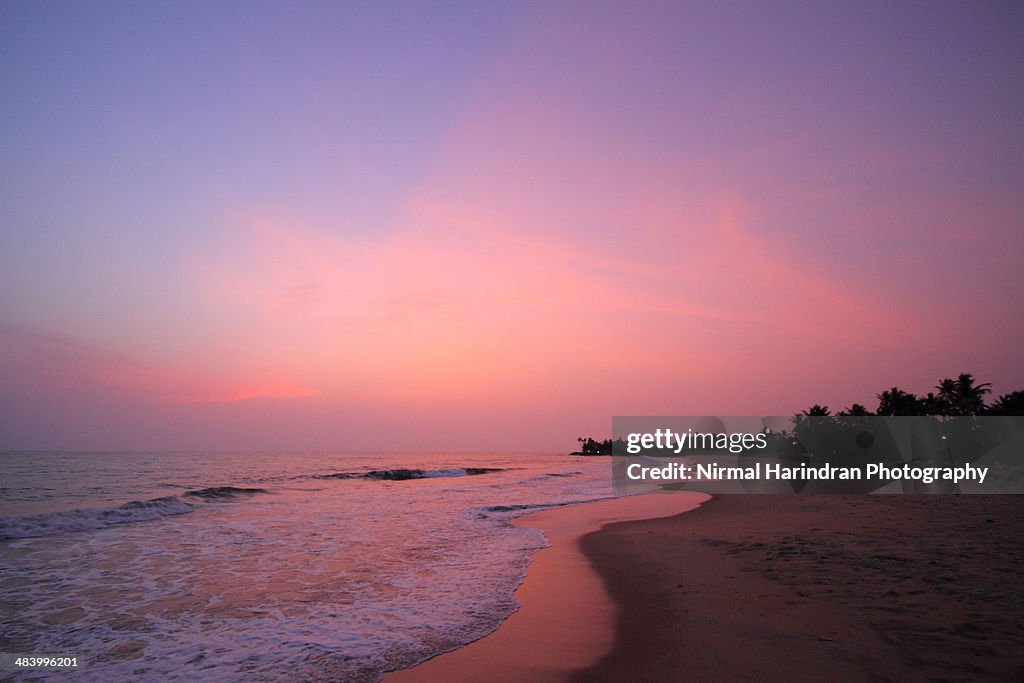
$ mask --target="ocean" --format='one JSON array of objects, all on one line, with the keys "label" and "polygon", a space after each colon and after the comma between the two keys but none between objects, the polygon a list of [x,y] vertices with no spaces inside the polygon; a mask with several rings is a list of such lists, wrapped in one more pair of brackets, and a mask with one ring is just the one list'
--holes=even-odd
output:
[{"label": "ocean", "polygon": [[517,516],[540,509],[614,497],[609,459],[560,455],[504,454],[48,453],[0,453],[0,653],[76,655],[81,663],[74,673],[0,672],[14,680],[232,680],[377,680],[383,672],[409,666],[487,635],[517,608],[513,595],[534,552],[547,544],[542,532],[510,524]]}]

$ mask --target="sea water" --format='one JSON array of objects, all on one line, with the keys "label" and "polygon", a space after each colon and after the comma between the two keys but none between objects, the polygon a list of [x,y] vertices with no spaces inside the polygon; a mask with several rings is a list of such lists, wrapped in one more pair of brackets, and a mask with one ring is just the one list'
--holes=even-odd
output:
[{"label": "sea water", "polygon": [[547,545],[541,532],[509,524],[515,517],[534,510],[612,497],[609,459],[533,454],[438,454],[422,455],[134,453],[0,453],[0,653],[77,655],[81,667],[73,673],[13,673],[14,679],[139,680],[377,680],[382,672],[408,666],[486,635],[518,607],[513,596],[533,552]]}]

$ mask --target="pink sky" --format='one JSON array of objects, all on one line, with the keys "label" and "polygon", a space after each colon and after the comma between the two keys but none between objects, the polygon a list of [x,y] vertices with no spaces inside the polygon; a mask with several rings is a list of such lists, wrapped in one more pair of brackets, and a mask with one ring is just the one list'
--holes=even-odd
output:
[{"label": "pink sky", "polygon": [[[1024,307],[1014,293],[1022,283],[1022,59],[1010,28],[1021,16],[943,4],[937,18],[906,9],[828,17],[808,8],[783,12],[767,21],[710,5],[698,12],[651,4],[639,12],[565,4],[561,12],[446,18],[476,40],[440,46],[413,30],[413,43],[366,17],[346,17],[381,31],[383,67],[345,68],[330,35],[272,45],[273,57],[219,55],[211,77],[195,82],[175,71],[174,58],[192,42],[211,38],[188,32],[160,46],[140,74],[112,74],[92,43],[101,39],[26,10],[12,29],[72,34],[69,53],[43,59],[28,33],[18,34],[3,77],[32,84],[78,52],[93,56],[79,67],[121,95],[57,130],[67,145],[26,146],[22,166],[4,170],[14,187],[1,246],[10,284],[0,296],[0,448],[56,449],[565,450],[582,434],[608,435],[613,414],[789,414],[818,401],[839,409],[894,385],[925,393],[942,377],[970,371],[1001,393],[1024,388]],[[7,108],[15,130],[91,96],[69,87],[53,101],[27,96]],[[191,104],[176,115],[153,112],[145,75]],[[255,108],[224,117],[227,87]],[[931,30],[911,43],[902,30],[923,21]],[[114,53],[138,48],[114,41]]]}]

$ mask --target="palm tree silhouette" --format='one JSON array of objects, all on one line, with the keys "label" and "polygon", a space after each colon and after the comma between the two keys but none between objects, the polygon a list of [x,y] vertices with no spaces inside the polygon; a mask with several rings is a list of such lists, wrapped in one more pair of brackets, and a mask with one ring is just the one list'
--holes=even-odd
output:
[{"label": "palm tree silhouette", "polygon": [[830,409],[826,406],[822,406],[818,404],[815,404],[808,409],[801,412],[802,416],[813,417],[825,417],[830,416]]},{"label": "palm tree silhouette", "polygon": [[975,378],[969,373],[961,373],[956,380],[948,378],[942,380],[935,388],[939,390],[938,398],[945,409],[942,414],[958,416],[977,415],[985,413],[985,397],[991,390],[991,383],[975,384]]},{"label": "palm tree silhouette", "polygon": [[987,409],[988,414],[1002,416],[1020,416],[1024,415],[1024,391],[1015,391],[1001,396]]},{"label": "palm tree silhouette", "polygon": [[887,416],[904,416],[920,414],[920,402],[916,395],[907,392],[897,387],[893,387],[875,396],[879,399],[879,405],[876,411],[876,415]]},{"label": "palm tree silhouette", "polygon": [[872,416],[873,414],[862,405],[857,403],[855,403],[836,414],[842,416],[848,416],[859,417]]},{"label": "palm tree silhouette", "polygon": [[919,414],[931,416],[938,415],[949,415],[949,409],[947,401],[932,392],[928,392],[926,396],[918,399]]}]

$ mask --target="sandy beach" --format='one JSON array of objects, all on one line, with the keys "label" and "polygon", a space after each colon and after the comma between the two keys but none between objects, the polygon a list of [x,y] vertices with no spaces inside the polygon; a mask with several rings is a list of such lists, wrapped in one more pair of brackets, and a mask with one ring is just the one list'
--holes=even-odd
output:
[{"label": "sandy beach", "polygon": [[523,606],[493,634],[464,648],[387,677],[389,681],[437,680],[576,681],[639,680],[1019,680],[1024,674],[1023,500],[1012,496],[720,496],[703,503],[698,509],[670,517],[672,496],[653,495],[545,512],[522,520],[547,531],[553,547],[538,553],[517,596]]},{"label": "sandy beach", "polygon": [[602,577],[581,550],[580,540],[610,523],[675,516],[693,509],[709,497],[702,494],[652,494],[543,511],[520,518],[515,524],[544,530],[551,546],[536,553],[528,569],[526,579],[515,592],[520,608],[493,633],[467,646],[434,658],[416,667],[388,674],[384,680],[390,683],[406,683],[424,681],[565,681],[575,672],[596,666],[616,641],[616,606]]}]

